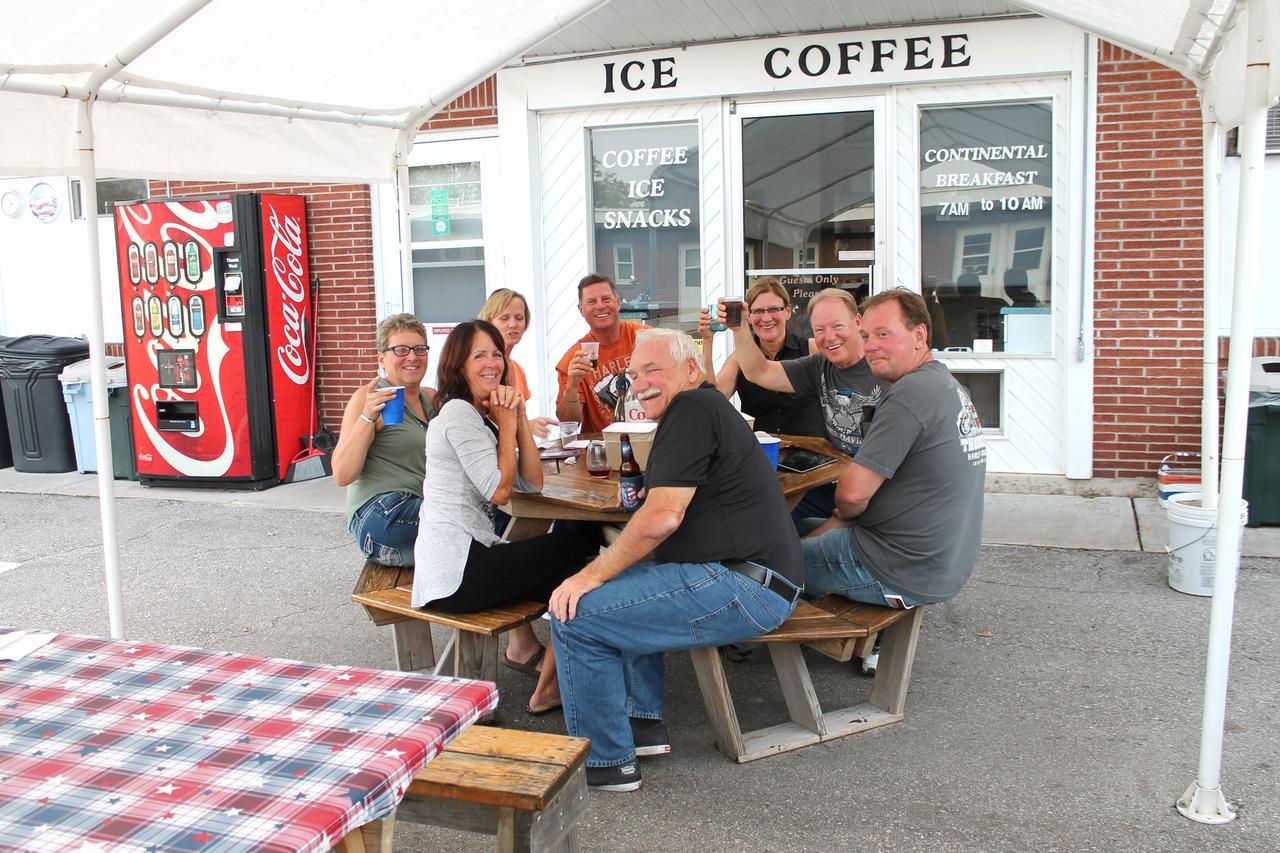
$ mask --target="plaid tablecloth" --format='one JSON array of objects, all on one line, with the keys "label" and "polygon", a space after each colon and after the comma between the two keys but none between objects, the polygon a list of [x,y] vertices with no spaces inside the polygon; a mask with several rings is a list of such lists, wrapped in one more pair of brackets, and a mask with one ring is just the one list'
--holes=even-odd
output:
[{"label": "plaid tablecloth", "polygon": [[496,707],[499,693],[492,683],[274,659],[149,643],[130,643],[83,636],[62,635],[18,662],[0,662],[0,851],[108,850],[113,851],[318,851],[328,849],[352,829],[393,812],[413,775],[463,729]]}]

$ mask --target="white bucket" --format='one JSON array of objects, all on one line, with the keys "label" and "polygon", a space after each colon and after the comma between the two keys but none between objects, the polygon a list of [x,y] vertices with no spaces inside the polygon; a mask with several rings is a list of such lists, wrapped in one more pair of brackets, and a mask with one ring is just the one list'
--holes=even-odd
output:
[{"label": "white bucket", "polygon": [[[1168,522],[1168,584],[1174,590],[1192,595],[1212,596],[1216,562],[1217,536],[1216,523],[1218,510],[1201,508],[1200,504],[1201,494],[1196,492],[1170,494],[1166,507]],[[1241,525],[1247,521],[1247,502],[1242,502]]]}]

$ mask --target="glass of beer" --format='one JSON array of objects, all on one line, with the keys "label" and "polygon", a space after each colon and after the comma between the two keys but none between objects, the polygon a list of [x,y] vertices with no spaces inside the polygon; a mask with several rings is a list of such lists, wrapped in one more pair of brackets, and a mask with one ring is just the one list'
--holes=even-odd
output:
[{"label": "glass of beer", "polygon": [[603,441],[591,441],[585,452],[585,461],[586,469],[591,476],[597,478],[608,478],[610,471],[610,467],[607,454],[606,447]]}]

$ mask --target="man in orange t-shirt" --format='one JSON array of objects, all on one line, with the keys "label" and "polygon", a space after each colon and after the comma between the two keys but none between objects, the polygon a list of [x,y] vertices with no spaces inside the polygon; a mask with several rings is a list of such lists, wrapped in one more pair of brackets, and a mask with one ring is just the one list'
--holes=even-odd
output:
[{"label": "man in orange t-shirt", "polygon": [[[556,417],[562,421],[580,421],[582,433],[598,432],[614,421],[614,408],[601,400],[597,393],[598,387],[614,394],[617,390],[616,380],[626,371],[634,347],[637,331],[647,327],[632,321],[622,321],[619,316],[621,302],[613,281],[606,275],[592,272],[578,283],[579,310],[589,327],[589,332],[568,349],[557,365],[559,388],[556,406]],[[580,344],[593,341],[599,343],[599,360],[593,365]]]}]

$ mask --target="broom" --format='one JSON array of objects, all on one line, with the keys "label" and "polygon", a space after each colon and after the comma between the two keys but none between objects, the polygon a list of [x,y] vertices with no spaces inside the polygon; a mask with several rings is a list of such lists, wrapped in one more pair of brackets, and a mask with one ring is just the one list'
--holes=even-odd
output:
[{"label": "broom", "polygon": [[[331,474],[330,454],[336,443],[336,437],[324,427],[319,418],[318,385],[318,371],[313,383],[313,393],[311,403],[311,416],[308,423],[315,426],[316,432],[307,435],[305,448],[293,458],[283,482],[290,483],[325,477]],[[312,274],[312,287],[311,357],[314,370],[317,363],[318,329],[318,315],[320,280],[318,274]]]}]

